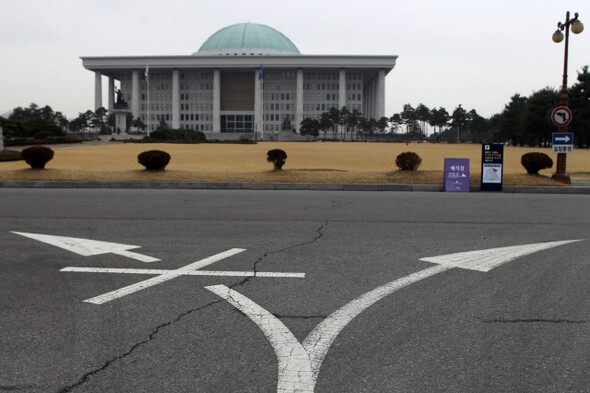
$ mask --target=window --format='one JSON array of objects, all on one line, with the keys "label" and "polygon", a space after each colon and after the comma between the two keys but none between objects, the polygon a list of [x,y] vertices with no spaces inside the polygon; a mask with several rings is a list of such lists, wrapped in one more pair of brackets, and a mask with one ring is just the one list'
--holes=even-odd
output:
[{"label": "window", "polygon": [[[252,124],[253,124],[253,115],[221,115],[220,121],[221,125],[221,132],[232,133],[248,133],[253,132]],[[205,129],[209,130],[209,125],[206,125]]]}]

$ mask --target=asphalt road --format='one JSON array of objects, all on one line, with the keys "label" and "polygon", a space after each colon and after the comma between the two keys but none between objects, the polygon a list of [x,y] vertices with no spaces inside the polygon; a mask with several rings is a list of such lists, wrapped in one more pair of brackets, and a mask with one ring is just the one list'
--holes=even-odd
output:
[{"label": "asphalt road", "polygon": [[[354,392],[590,392],[590,208],[588,195],[547,195],[537,194],[289,191],[0,189],[0,278],[0,392],[270,392],[283,391]],[[541,243],[547,248],[534,252],[524,246],[522,256],[511,249],[468,254],[463,260],[504,258],[504,263],[486,272],[419,259],[450,254]],[[62,248],[27,236],[23,233],[70,237],[141,247],[86,257],[65,248],[96,254],[109,245],[53,238]],[[99,304],[87,301],[105,294],[115,296]],[[258,277],[236,276],[240,272],[256,271]],[[143,263],[137,254],[161,260]],[[548,242],[582,240],[565,244]],[[122,267],[124,272],[103,270]]]}]

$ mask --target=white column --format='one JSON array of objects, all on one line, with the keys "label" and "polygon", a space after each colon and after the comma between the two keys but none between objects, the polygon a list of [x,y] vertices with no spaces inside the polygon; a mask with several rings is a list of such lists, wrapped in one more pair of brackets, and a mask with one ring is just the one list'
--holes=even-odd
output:
[{"label": "white column", "polygon": [[256,131],[259,136],[263,136],[263,106],[262,85],[262,81],[259,77],[260,72],[258,69],[254,71],[254,84],[255,88],[254,107],[254,122],[256,126]]},{"label": "white column", "polygon": [[220,114],[221,110],[220,106],[221,102],[220,85],[220,70],[215,68],[213,76],[213,124],[212,122],[213,128],[213,132],[217,132],[217,133],[221,132],[220,125]]},{"label": "white column", "polygon": [[108,109],[110,115],[114,107],[114,78],[109,76],[108,81]]},{"label": "white column", "polygon": [[303,120],[304,95],[303,82],[303,70],[298,68],[297,72],[296,87],[296,105],[295,124],[295,128],[299,134],[300,130],[301,123]]},{"label": "white column", "polygon": [[134,69],[132,72],[131,100],[131,107],[132,115],[134,119],[140,116],[139,111],[140,106],[139,97],[139,70]]},{"label": "white column", "polygon": [[102,103],[102,75],[99,71],[95,71],[95,110],[103,106]]},{"label": "white column", "polygon": [[370,118],[375,118],[375,83],[374,79],[370,81],[369,90],[369,108]]},{"label": "white column", "polygon": [[176,129],[180,128],[180,85],[179,70],[175,68],[172,72],[172,128]]},{"label": "white column", "polygon": [[370,97],[371,90],[370,88],[370,84],[368,81],[364,81],[365,85],[363,91],[363,97],[364,115],[367,119],[371,118]]},{"label": "white column", "polygon": [[339,109],[345,106],[346,106],[346,70],[344,69],[340,69],[339,74]]},{"label": "white column", "polygon": [[379,120],[380,118],[385,116],[385,74],[384,70],[378,70],[378,76],[376,86],[376,119]]},{"label": "white column", "polygon": [[361,90],[363,95],[361,98],[361,111],[364,117],[369,117],[369,112],[368,110],[369,104],[367,100],[367,87],[365,86],[365,82],[363,79],[361,86]]}]

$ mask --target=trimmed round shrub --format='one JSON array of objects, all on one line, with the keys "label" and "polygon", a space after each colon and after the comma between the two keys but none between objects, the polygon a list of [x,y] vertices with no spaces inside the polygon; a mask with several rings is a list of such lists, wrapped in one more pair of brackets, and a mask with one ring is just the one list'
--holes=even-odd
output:
[{"label": "trimmed round shrub", "polygon": [[138,155],[138,162],[142,165],[148,170],[164,170],[170,161],[171,157],[167,152],[159,150],[152,150],[143,152]]},{"label": "trimmed round shrub", "polygon": [[54,156],[54,152],[52,149],[42,146],[34,146],[23,149],[21,153],[23,159],[34,169],[44,169],[47,162],[51,160]]},{"label": "trimmed round shrub", "polygon": [[275,170],[281,170],[285,163],[287,156],[286,152],[280,149],[272,149],[274,150],[269,150],[267,153],[267,160],[268,162],[273,164]]},{"label": "trimmed round shrub", "polygon": [[538,152],[525,153],[521,158],[521,163],[526,170],[528,174],[538,174],[539,171],[543,169],[550,168],[553,166],[553,161],[547,154]]},{"label": "trimmed round shrub", "polygon": [[199,131],[190,130],[184,129],[171,129],[159,128],[149,135],[155,139],[159,140],[178,141],[206,141],[206,136],[203,132]]},{"label": "trimmed round shrub", "polygon": [[419,155],[413,152],[406,152],[399,154],[396,158],[396,166],[401,170],[407,170],[416,171],[421,163],[422,160]]}]

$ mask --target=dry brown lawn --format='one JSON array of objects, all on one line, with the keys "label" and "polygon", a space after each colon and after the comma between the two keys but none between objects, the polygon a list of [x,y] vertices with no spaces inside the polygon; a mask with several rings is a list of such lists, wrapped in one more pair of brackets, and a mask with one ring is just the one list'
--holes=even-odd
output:
[{"label": "dry brown lawn", "polygon": [[[470,158],[471,184],[480,184],[481,145],[463,144],[395,143],[303,142],[262,142],[254,145],[220,144],[198,144],[194,145],[118,143],[61,147],[53,147],[55,155],[44,170],[31,170],[24,161],[12,162],[0,162],[0,180],[50,180],[95,181],[238,182],[275,182],[443,184],[444,158]],[[538,176],[528,175],[519,162],[524,153],[534,151],[544,152],[556,160],[556,156],[550,149],[511,147],[506,147],[504,162],[504,185],[562,185],[550,179],[555,169],[543,170]],[[573,180],[590,180],[590,149],[577,149],[567,157],[567,171]],[[166,150],[172,158],[165,171],[146,171],[137,161],[137,154],[152,149]],[[406,151],[416,152],[423,160],[418,172],[399,171],[395,165],[395,156]],[[276,148],[283,149],[289,155],[282,171],[272,171],[272,165],[266,161],[266,151]]]}]

